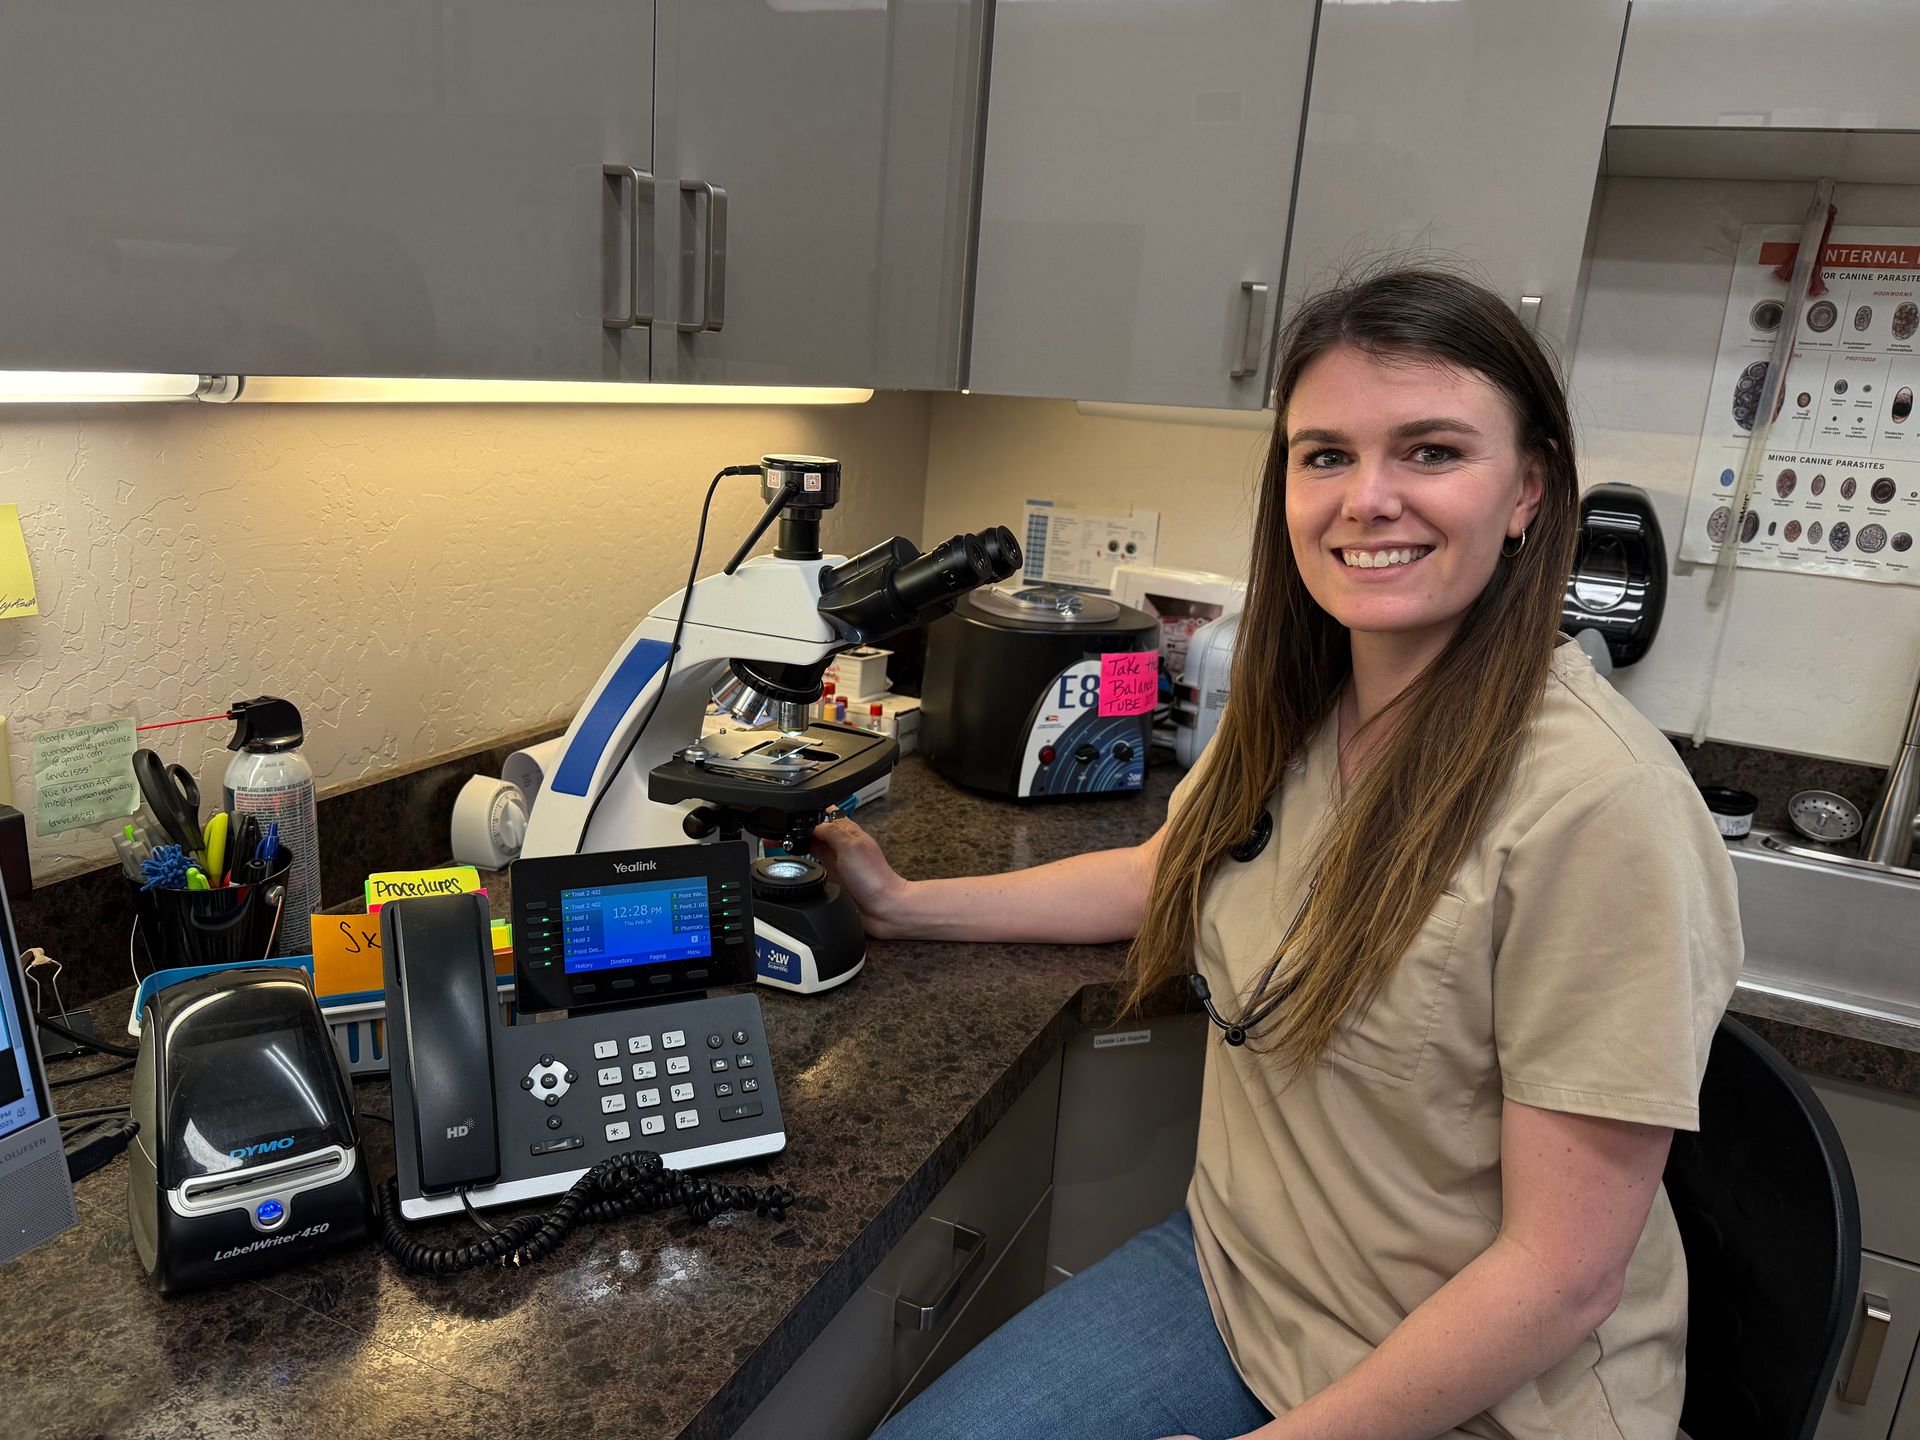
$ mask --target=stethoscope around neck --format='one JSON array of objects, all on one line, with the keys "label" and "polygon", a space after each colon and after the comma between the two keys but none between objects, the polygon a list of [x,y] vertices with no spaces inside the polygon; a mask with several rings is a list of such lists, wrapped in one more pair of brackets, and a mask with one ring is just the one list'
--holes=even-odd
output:
[{"label": "stethoscope around neck", "polygon": [[[1211,1022],[1223,1031],[1225,1042],[1232,1047],[1243,1047],[1249,1035],[1290,998],[1298,981],[1290,981],[1276,994],[1237,1020],[1229,1020],[1215,1007],[1206,978],[1196,971],[1188,976],[1189,986]],[[1257,996],[1267,989],[1284,957],[1288,945],[1297,932],[1318,880],[1317,872],[1309,881],[1306,892],[1287,928],[1272,960],[1263,971],[1251,992]],[[1264,809],[1248,836],[1226,851],[1230,858],[1241,863],[1250,862],[1262,852],[1271,838],[1273,827],[1271,812]]]}]

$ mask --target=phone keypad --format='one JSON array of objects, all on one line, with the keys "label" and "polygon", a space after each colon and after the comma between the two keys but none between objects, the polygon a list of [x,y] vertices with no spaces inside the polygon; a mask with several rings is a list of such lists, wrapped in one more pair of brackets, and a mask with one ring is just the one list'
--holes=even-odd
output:
[{"label": "phone keypad", "polygon": [[[632,1034],[623,1032],[640,1017],[631,1012],[611,1019],[620,1033],[602,1038],[581,1037],[574,1044],[591,1048],[606,1144],[616,1146],[642,1139],[664,1152],[674,1147],[661,1144],[658,1136],[714,1128],[725,1133],[760,1114],[758,1070],[764,1062],[764,1038],[751,1029],[716,1024]],[[556,1106],[577,1078],[560,1055],[544,1054],[520,1082],[520,1087],[548,1107]],[[548,1128],[560,1129],[564,1114],[546,1110]],[[705,1064],[696,1072],[692,1053],[704,1052]],[[690,1136],[681,1144],[696,1147],[710,1142]],[[670,1084],[659,1084],[663,1067]],[[728,1137],[723,1133],[714,1134],[713,1143]],[[585,1144],[593,1145],[590,1127]]]}]

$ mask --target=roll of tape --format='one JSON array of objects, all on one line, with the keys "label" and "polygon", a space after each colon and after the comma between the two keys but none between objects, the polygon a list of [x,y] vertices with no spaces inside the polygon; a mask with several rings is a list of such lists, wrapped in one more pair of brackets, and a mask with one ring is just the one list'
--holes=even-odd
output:
[{"label": "roll of tape", "polygon": [[504,779],[477,775],[470,777],[455,798],[451,831],[452,853],[456,863],[497,870],[517,859],[526,833],[528,805],[520,787]]}]

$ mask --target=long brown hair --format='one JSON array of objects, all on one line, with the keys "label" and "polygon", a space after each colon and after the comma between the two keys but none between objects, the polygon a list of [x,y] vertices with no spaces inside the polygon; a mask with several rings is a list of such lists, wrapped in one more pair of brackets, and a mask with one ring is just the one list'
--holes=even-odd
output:
[{"label": "long brown hair", "polygon": [[[1494,293],[1460,276],[1427,269],[1396,269],[1337,286],[1303,304],[1282,335],[1276,374],[1276,420],[1258,507],[1249,584],[1234,655],[1230,699],[1190,796],[1169,822],[1141,927],[1129,955],[1129,1008],[1190,966],[1206,887],[1224,852],[1248,836],[1293,759],[1333,710],[1350,670],[1350,633],[1311,597],[1295,564],[1286,523],[1286,416],[1291,395],[1307,365],[1338,346],[1471,372],[1495,385],[1511,404],[1522,454],[1541,467],[1543,498],[1518,555],[1502,559],[1439,656],[1382,713],[1396,718],[1328,827],[1313,887],[1292,939],[1276,946],[1274,975],[1262,993],[1229,998],[1245,1012],[1287,994],[1254,1039],[1296,1071],[1321,1057],[1344,1017],[1369,1006],[1477,839],[1512,770],[1546,679],[1576,541],[1578,484],[1568,406],[1554,364],[1532,334]],[[1274,916],[1276,936],[1290,917]]]}]

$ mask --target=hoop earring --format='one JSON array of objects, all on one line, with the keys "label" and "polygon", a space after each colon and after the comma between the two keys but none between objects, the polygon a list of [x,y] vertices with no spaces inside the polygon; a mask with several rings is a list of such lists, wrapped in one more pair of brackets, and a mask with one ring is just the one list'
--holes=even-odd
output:
[{"label": "hoop earring", "polygon": [[1528,531],[1524,528],[1519,537],[1519,544],[1511,550],[1507,548],[1507,542],[1503,541],[1501,548],[1501,555],[1506,558],[1513,558],[1518,556],[1524,549],[1527,539]]}]

